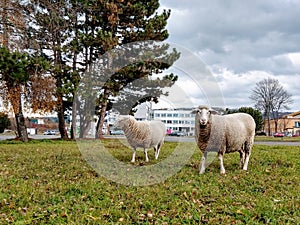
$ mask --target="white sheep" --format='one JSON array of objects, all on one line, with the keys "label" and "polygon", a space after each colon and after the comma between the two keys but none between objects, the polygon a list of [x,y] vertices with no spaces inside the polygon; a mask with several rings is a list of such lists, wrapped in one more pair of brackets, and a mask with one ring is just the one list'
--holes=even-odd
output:
[{"label": "white sheep", "polygon": [[251,115],[244,113],[235,113],[222,116],[220,115],[216,115],[216,112],[206,106],[200,106],[191,113],[196,113],[195,120],[195,136],[196,142],[199,148],[203,153],[201,166],[200,167],[200,174],[205,173],[207,154],[210,152],[216,152],[220,161],[220,173],[225,175],[225,169],[223,163],[223,157],[225,153],[236,152],[237,150],[240,154],[240,164],[243,170],[247,171],[250,156],[254,141],[255,131],[255,122]]},{"label": "white sheep", "polygon": [[140,147],[144,149],[145,156],[146,160],[144,161],[148,162],[149,160],[147,152],[148,148],[154,147],[155,155],[155,159],[158,159],[159,153],[163,143],[166,131],[164,123],[160,121],[138,121],[132,116],[126,116],[120,115],[115,122],[114,126],[123,130],[128,142],[133,149],[133,154],[131,162],[134,163],[135,161],[136,149]]}]

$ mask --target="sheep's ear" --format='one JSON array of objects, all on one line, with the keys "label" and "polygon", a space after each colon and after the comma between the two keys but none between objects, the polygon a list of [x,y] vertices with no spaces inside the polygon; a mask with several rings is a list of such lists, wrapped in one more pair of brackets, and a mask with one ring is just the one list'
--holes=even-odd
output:
[{"label": "sheep's ear", "polygon": [[217,115],[218,113],[218,112],[212,109],[209,110],[212,115]]},{"label": "sheep's ear", "polygon": [[199,110],[200,109],[196,108],[192,110],[191,113],[191,114],[195,114],[199,112]]}]

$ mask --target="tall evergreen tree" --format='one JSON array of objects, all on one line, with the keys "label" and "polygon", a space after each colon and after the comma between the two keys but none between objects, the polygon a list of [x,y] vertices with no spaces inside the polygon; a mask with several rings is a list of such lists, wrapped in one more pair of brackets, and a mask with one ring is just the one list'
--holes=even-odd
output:
[{"label": "tall evergreen tree", "polygon": [[[97,59],[97,54],[106,52],[118,46],[123,49],[125,53],[123,57],[117,56],[123,60],[127,60],[126,52],[138,51],[141,49],[159,48],[158,52],[162,55],[154,56],[152,60],[141,61],[116,71],[114,75],[110,77],[102,87],[102,91],[99,97],[99,105],[98,120],[96,138],[102,138],[102,130],[105,114],[110,101],[110,97],[118,95],[120,90],[128,84],[138,79],[148,77],[157,72],[160,72],[169,67],[174,61],[178,59],[179,55],[176,51],[168,55],[165,51],[166,46],[148,46],[143,41],[151,40],[158,41],[162,41],[168,38],[168,33],[166,29],[167,20],[170,15],[170,11],[165,11],[161,14],[156,13],[159,6],[159,0],[145,1],[135,1],[130,0],[126,1],[112,1],[106,2],[104,12],[97,14],[99,21],[102,21],[102,27],[97,33],[96,39],[100,38],[104,41],[100,49],[93,48]],[[117,60],[113,56],[108,54],[107,59],[103,66],[105,68],[113,67]],[[164,76],[163,81],[169,80],[168,85],[171,86],[177,80],[177,76]],[[142,101],[157,99],[158,96],[148,96],[148,98],[142,98]],[[136,45],[128,48],[126,44],[136,42]],[[160,80],[156,80],[157,87],[163,88],[158,83],[164,83]],[[160,57],[165,57],[163,61]],[[153,89],[148,93],[153,93]]]},{"label": "tall evergreen tree", "polygon": [[[14,112],[17,125],[17,130],[18,136],[22,141],[27,142],[28,140],[28,136],[23,113],[23,107],[25,106],[32,107],[33,111],[37,111],[43,105],[43,109],[51,107],[50,101],[52,100],[47,97],[50,86],[49,79],[45,79],[40,76],[47,68],[47,61],[41,57],[31,56],[27,53],[21,53],[17,51],[11,52],[6,48],[0,47],[0,78],[2,89],[2,97],[6,98],[6,106],[11,105]],[[47,83],[46,87],[42,89],[39,87],[35,87],[37,83],[40,85]]]},{"label": "tall evergreen tree", "polygon": [[72,89],[72,76],[73,74],[71,61],[73,52],[69,48],[68,46],[74,37],[73,31],[74,23],[73,19],[76,18],[76,13],[74,14],[75,9],[73,9],[69,1],[63,0],[56,1],[52,0],[32,0],[29,5],[32,10],[31,13],[32,19],[31,23],[35,25],[31,29],[30,33],[35,40],[38,47],[41,53],[46,55],[51,63],[50,70],[50,75],[54,78],[56,87],[55,95],[56,103],[55,109],[57,113],[59,124],[59,130],[62,138],[64,139],[68,138],[67,131],[65,128],[65,113],[67,108],[70,107],[70,89]]},{"label": "tall evergreen tree", "polygon": [[[32,13],[35,25],[33,34],[39,45],[42,52],[48,55],[52,63],[51,68],[51,72],[56,81],[56,97],[57,103],[56,108],[59,120],[59,128],[62,138],[67,137],[64,127],[64,117],[67,107],[74,97],[75,90],[83,73],[91,70],[91,65],[106,53],[120,46],[133,42],[149,40],[163,41],[168,37],[168,33],[165,27],[171,11],[165,11],[161,14],[155,13],[159,6],[159,0],[145,1],[121,0],[73,0],[69,1],[63,0],[31,0],[31,5],[33,9]],[[99,92],[98,105],[98,113],[99,117],[98,122],[99,131],[102,127],[105,113],[108,108],[110,97],[116,96],[122,87],[126,86],[126,84],[142,77],[146,77],[152,74],[156,71],[160,71],[169,67],[180,55],[175,52],[169,64],[148,62],[147,66],[142,67],[136,64],[129,69],[123,69],[115,73],[115,75],[104,84]],[[114,59],[111,54],[103,66],[109,68]],[[178,79],[174,76],[166,76],[164,80],[170,79],[170,85]],[[76,106],[72,111],[73,121],[75,121],[76,115]],[[102,136],[101,132],[98,132],[97,137]],[[134,67],[136,72],[131,72]]]},{"label": "tall evergreen tree", "polygon": [[[45,109],[50,107],[51,98],[46,97],[52,84],[47,77],[41,76],[47,67],[47,63],[44,58],[33,53],[25,52],[29,45],[28,46],[27,26],[30,21],[29,17],[28,10],[19,0],[5,0],[0,2],[0,37],[1,41],[0,48],[0,81],[2,99],[7,106],[12,108],[15,116],[18,136],[22,141],[28,141],[27,128],[26,130],[24,115],[23,116],[24,105],[28,109],[30,106],[34,112],[38,108],[42,111]],[[47,82],[47,86],[40,87]],[[40,108],[41,105],[44,109]]]}]

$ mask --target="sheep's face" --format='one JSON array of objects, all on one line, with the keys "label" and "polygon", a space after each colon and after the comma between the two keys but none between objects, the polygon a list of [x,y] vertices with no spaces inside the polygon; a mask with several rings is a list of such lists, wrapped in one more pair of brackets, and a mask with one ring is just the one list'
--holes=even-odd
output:
[{"label": "sheep's face", "polygon": [[115,129],[116,128],[123,129],[126,124],[127,124],[130,119],[130,116],[129,116],[122,115],[118,116],[114,124]]},{"label": "sheep's face", "polygon": [[200,124],[201,125],[205,126],[208,123],[210,115],[210,111],[207,109],[203,109],[205,108],[201,109],[198,112],[198,116]]},{"label": "sheep's face", "polygon": [[197,114],[196,116],[196,120],[199,120],[200,125],[202,126],[206,126],[209,121],[211,114],[216,114],[216,111],[213,110],[207,107],[203,107],[203,108],[200,107],[196,109],[191,112]]},{"label": "sheep's face", "polygon": [[114,124],[115,129],[116,128],[123,129],[124,124],[126,121],[127,119],[128,121],[128,117],[124,116],[118,116]]}]

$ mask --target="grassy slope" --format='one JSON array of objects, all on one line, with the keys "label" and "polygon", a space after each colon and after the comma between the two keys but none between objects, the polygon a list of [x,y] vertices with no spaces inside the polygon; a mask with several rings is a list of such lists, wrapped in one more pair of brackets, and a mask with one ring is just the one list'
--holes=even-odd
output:
[{"label": "grassy slope", "polygon": [[[155,185],[138,187],[126,186],[112,182],[94,172],[85,161],[74,142],[52,141],[37,141],[32,143],[24,144],[13,142],[1,142],[0,150],[0,224],[138,224],[275,224],[300,224],[300,147],[276,146],[255,146],[249,166],[249,172],[244,172],[238,169],[238,153],[227,155],[224,160],[227,175],[223,176],[219,175],[219,166],[217,160],[210,166],[205,174],[200,176],[197,171],[201,155],[197,150],[186,166],[172,177],[161,183]],[[114,156],[120,160],[127,162],[131,159],[131,151],[110,140],[105,142]],[[160,156],[160,161],[169,155],[177,143],[165,143]],[[144,155],[140,150],[137,155],[137,166],[143,165]],[[153,156],[153,151],[149,151],[150,163],[154,163]]]}]

